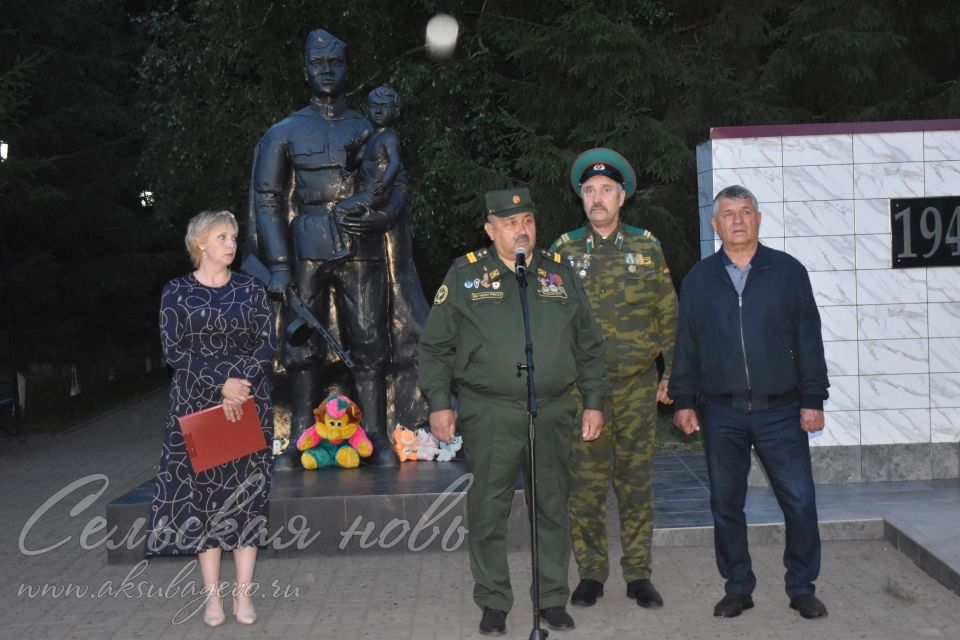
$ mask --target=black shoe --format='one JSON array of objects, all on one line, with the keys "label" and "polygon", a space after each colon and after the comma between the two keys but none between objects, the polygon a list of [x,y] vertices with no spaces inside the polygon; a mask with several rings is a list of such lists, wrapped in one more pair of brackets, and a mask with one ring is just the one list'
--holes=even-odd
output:
[{"label": "black shoe", "polygon": [[482,617],[479,626],[479,632],[484,635],[500,635],[504,634],[506,629],[505,622],[507,613],[500,610],[484,607]]},{"label": "black shoe", "polygon": [[714,612],[714,616],[719,617],[731,618],[739,616],[744,611],[754,607],[754,603],[750,595],[727,594],[715,605]]},{"label": "black shoe", "polygon": [[586,607],[593,606],[596,602],[597,598],[603,596],[604,590],[604,586],[601,582],[590,579],[582,579],[571,596],[571,605]]},{"label": "black shoe", "polygon": [[550,628],[556,630],[572,630],[575,626],[574,620],[567,612],[563,606],[547,607],[539,611],[540,618],[545,621]]},{"label": "black shoe", "polygon": [[825,606],[814,594],[805,594],[790,599],[790,608],[798,611],[803,618],[810,619],[825,617],[829,614]]},{"label": "black shoe", "polygon": [[649,579],[641,579],[630,581],[627,585],[627,597],[636,599],[638,605],[645,608],[658,608],[663,606],[663,599]]}]

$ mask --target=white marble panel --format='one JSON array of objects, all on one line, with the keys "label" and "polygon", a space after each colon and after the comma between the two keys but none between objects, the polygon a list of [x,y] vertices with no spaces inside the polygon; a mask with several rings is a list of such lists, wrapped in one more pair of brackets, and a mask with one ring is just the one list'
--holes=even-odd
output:
[{"label": "white marble panel", "polygon": [[931,441],[940,443],[943,442],[956,442],[960,441],[960,409],[954,408],[935,408],[931,410]]},{"label": "white marble panel", "polygon": [[697,146],[696,151],[697,171],[700,173],[712,171],[713,167],[712,158],[712,141],[707,141]]},{"label": "white marble panel", "polygon": [[960,408],[960,373],[942,373],[931,375],[930,380],[930,399],[931,407],[950,408]]},{"label": "white marble panel", "polygon": [[715,194],[714,185],[714,174],[711,170],[706,172],[698,173],[697,181],[698,185],[698,206],[712,205]]},{"label": "white marble panel", "polygon": [[924,133],[924,160],[929,161],[952,160],[960,160],[960,131],[929,131]]},{"label": "white marble panel", "polygon": [[930,337],[960,337],[960,302],[935,303],[931,302],[928,306],[929,310],[928,328]]},{"label": "white marble panel", "polygon": [[931,338],[929,341],[929,356],[930,362],[929,371],[932,373],[951,372],[960,372],[960,338]]},{"label": "white marble panel", "polygon": [[890,223],[891,216],[889,199],[885,198],[878,199],[854,200],[855,218],[855,234],[889,234],[891,230]]},{"label": "white marble panel", "polygon": [[856,276],[857,284],[857,300],[859,304],[886,304],[926,302],[926,275],[923,269],[910,269],[908,270],[868,270],[858,271]]},{"label": "white marble panel", "polygon": [[835,376],[831,375],[829,378],[829,397],[824,404],[825,411],[853,411],[859,409],[859,376]]},{"label": "white marble panel", "polygon": [[758,207],[761,214],[761,220],[759,232],[760,238],[784,238],[784,203],[780,201],[775,202],[759,202]]},{"label": "white marble panel", "polygon": [[761,243],[769,248],[775,249],[779,251],[784,251],[784,239],[781,237],[761,237]]},{"label": "white marble panel", "polygon": [[925,304],[919,303],[912,304],[868,305],[860,305],[857,310],[860,339],[869,340],[877,340],[923,338],[927,338],[927,308]]},{"label": "white marble panel", "polygon": [[945,196],[954,196],[960,194],[960,161],[924,162],[924,182],[925,188],[924,195],[928,197]]},{"label": "white marble panel", "polygon": [[783,167],[783,200],[788,201],[803,201],[851,199],[853,195],[853,165],[823,165]]},{"label": "white marble panel", "polygon": [[903,374],[924,373],[928,372],[928,364],[927,341],[921,338],[915,339],[889,340],[859,340],[859,369],[861,375]]},{"label": "white marble panel", "polygon": [[846,235],[854,233],[854,223],[855,219],[854,204],[852,200],[840,200],[828,201],[810,201],[788,202],[784,203],[784,235],[790,237],[834,235]]},{"label": "white marble panel", "polygon": [[834,376],[853,376],[858,375],[858,343],[855,341],[824,341],[824,347],[825,357],[828,371],[828,375],[832,380]]},{"label": "white marble panel", "polygon": [[819,313],[821,320],[821,330],[824,342],[835,341],[856,340],[858,335],[857,306],[827,306],[819,308]]},{"label": "white marble panel", "polygon": [[738,185],[744,186],[752,192],[759,202],[774,202],[783,200],[783,174],[780,167],[771,168],[756,168],[714,169],[713,174],[713,184],[715,191],[710,198],[711,204],[715,193],[729,186]]},{"label": "white marble panel", "polygon": [[708,240],[700,242],[700,255],[701,259],[709,256],[714,254],[718,250],[720,245],[719,240]]},{"label": "white marble panel", "polygon": [[853,134],[853,162],[857,164],[868,163],[887,163],[898,162],[923,161],[923,131],[910,132],[881,133],[869,134]]},{"label": "white marble panel", "polygon": [[712,227],[711,222],[713,215],[713,206],[701,206],[699,209],[699,218],[700,240],[711,240],[715,237],[715,233]]},{"label": "white marble panel", "polygon": [[930,442],[931,422],[929,409],[905,409],[897,410],[861,411],[861,444],[866,445],[873,445],[919,443]]},{"label": "white marble panel", "polygon": [[856,236],[856,269],[892,269],[892,252],[889,234],[865,234]]},{"label": "white marble panel", "polygon": [[855,236],[851,235],[843,236],[795,237],[785,238],[786,251],[799,260],[810,271],[825,271],[852,270],[855,266]]},{"label": "white marble panel", "polygon": [[818,305],[822,307],[833,305],[856,305],[856,271],[824,271],[809,274],[813,291]]},{"label": "white marble panel", "polygon": [[859,411],[830,411],[825,414],[825,426],[819,437],[810,437],[810,446],[847,446],[860,444],[860,418]]},{"label": "white marble panel", "polygon": [[842,164],[849,164],[853,163],[852,136],[848,134],[833,135],[789,136],[783,138],[783,166],[800,166]]},{"label": "white marble panel", "polygon": [[919,197],[923,195],[924,185],[923,162],[906,162],[904,163],[858,164],[853,167],[854,197],[859,199],[886,198]]},{"label": "white marble panel", "polygon": [[727,168],[778,167],[782,164],[782,152],[781,137],[766,137],[723,139],[712,140],[713,146],[712,160],[714,169]]},{"label": "white marble panel", "polygon": [[938,267],[927,269],[927,276],[928,298],[930,302],[960,302],[960,267]]},{"label": "white marble panel", "polygon": [[914,408],[929,408],[929,374],[901,374],[897,375],[859,375],[860,393],[860,409],[891,409]]}]

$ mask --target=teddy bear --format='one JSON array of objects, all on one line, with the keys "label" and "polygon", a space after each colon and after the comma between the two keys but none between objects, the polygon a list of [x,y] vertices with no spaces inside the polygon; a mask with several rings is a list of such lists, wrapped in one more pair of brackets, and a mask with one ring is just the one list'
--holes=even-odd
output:
[{"label": "teddy bear", "polygon": [[394,432],[394,449],[398,456],[400,462],[411,460],[417,460],[417,437],[414,432],[401,425],[396,425]]},{"label": "teddy bear", "polygon": [[416,432],[416,458],[419,460],[434,460],[440,452],[440,441],[428,430],[420,427]]},{"label": "teddy bear", "polygon": [[440,450],[435,459],[440,462],[446,462],[452,460],[463,445],[463,439],[459,434],[455,434],[448,443],[439,442]]},{"label": "teddy bear", "polygon": [[451,460],[455,457],[457,452],[462,448],[462,437],[455,434],[449,443],[442,442],[427,429],[421,428],[416,431],[417,460],[435,460],[441,462],[446,462]]},{"label": "teddy bear", "polygon": [[301,464],[306,469],[313,469],[331,467],[355,468],[359,466],[360,458],[369,458],[373,452],[373,446],[361,425],[361,414],[358,406],[346,396],[331,394],[314,411],[316,423],[304,432],[297,442],[297,450],[302,451]]}]

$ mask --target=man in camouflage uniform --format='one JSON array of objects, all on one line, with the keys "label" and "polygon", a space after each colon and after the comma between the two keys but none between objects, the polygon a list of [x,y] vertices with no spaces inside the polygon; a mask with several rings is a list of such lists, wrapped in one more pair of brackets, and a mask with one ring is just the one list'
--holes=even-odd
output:
[{"label": "man in camouflage uniform", "polygon": [[[535,209],[526,188],[488,192],[486,229],[494,247],[469,253],[456,261],[438,291],[420,340],[419,380],[430,407],[430,429],[441,441],[450,441],[457,423],[451,404],[451,384],[456,383],[459,399],[459,421],[468,471],[474,476],[467,495],[470,564],[475,581],[474,600],[483,610],[479,631],[485,634],[501,634],[513,600],[507,561],[506,531],[518,470],[527,475],[528,446],[527,377],[518,375],[517,363],[525,360],[525,337],[518,282],[514,272],[515,248],[522,247],[532,254],[526,275],[538,407],[536,419],[537,508],[539,549],[540,615],[552,629],[572,629],[575,623],[566,611],[570,542],[567,513],[569,455],[574,440],[597,438],[603,425],[602,403],[607,386],[603,357],[603,340],[578,277],[556,254],[535,251]],[[584,409],[578,432],[577,404],[570,391],[575,385],[581,393]]]},{"label": "man in camouflage uniform", "polygon": [[[603,585],[609,573],[605,519],[605,504],[611,473],[619,507],[623,553],[621,564],[628,596],[645,608],[663,606],[662,598],[651,582],[651,542],[654,523],[651,479],[653,463],[657,401],[670,402],[665,393],[674,343],[677,308],[675,291],[658,241],[648,231],[621,223],[620,208],[636,189],[636,177],[628,161],[611,149],[595,148],[580,155],[572,166],[569,180],[581,199],[589,224],[561,236],[552,246],[573,267],[589,297],[596,318],[605,336],[606,368],[612,389],[604,404],[606,428],[598,440],[575,443],[571,458],[570,516],[574,551],[581,579],[570,600],[574,606],[592,606],[603,593]],[[658,386],[657,356],[662,354],[666,368]]]}]

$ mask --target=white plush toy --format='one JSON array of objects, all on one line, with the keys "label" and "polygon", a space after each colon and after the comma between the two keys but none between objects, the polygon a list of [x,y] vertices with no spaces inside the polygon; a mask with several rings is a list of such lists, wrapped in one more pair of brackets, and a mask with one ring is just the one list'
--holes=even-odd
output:
[{"label": "white plush toy", "polygon": [[456,455],[456,454],[462,447],[462,437],[456,434],[449,443],[443,443],[427,429],[421,428],[416,431],[416,454],[418,460],[435,460],[441,462],[451,461]]}]

